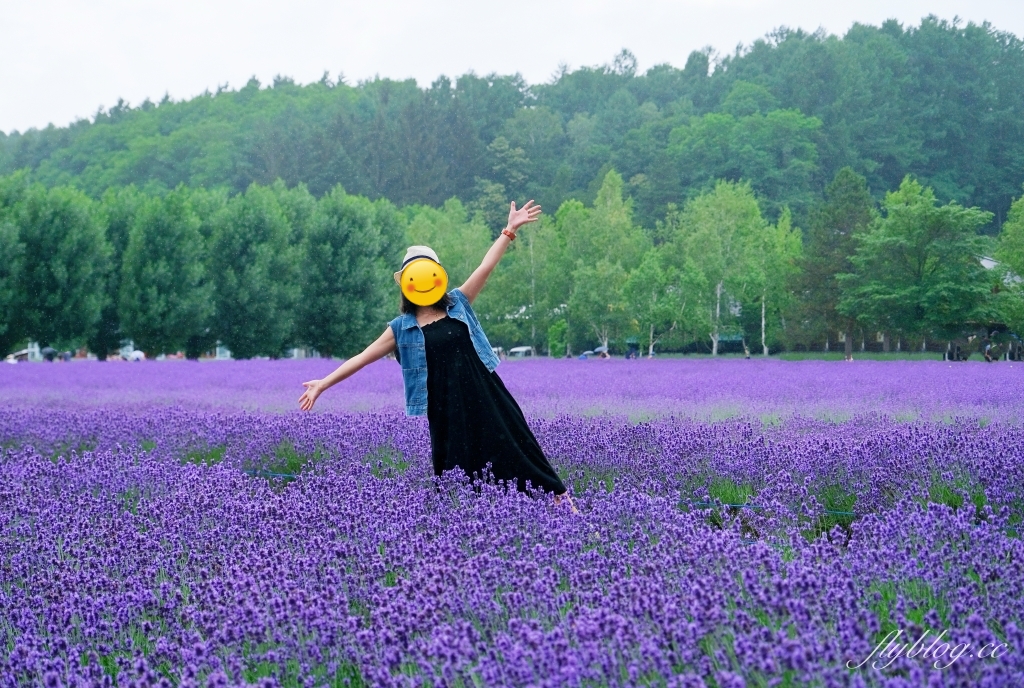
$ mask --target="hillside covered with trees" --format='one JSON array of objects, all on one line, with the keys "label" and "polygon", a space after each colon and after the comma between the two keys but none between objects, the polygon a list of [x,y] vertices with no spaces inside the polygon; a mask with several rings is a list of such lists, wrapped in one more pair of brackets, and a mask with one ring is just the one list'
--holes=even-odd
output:
[{"label": "hillside covered with trees", "polygon": [[773,219],[788,205],[799,220],[843,166],[864,176],[877,201],[909,172],[935,191],[939,199],[991,211],[998,228],[1024,178],[1024,48],[1018,38],[986,26],[958,26],[929,17],[918,26],[854,26],[844,37],[780,30],[737,53],[712,61],[709,51],[692,53],[683,68],[662,64],[638,74],[635,59],[625,50],[609,66],[562,71],[547,84],[526,84],[520,77],[463,75],[454,80],[442,77],[423,90],[412,81],[375,80],[350,86],[327,75],[318,83],[301,86],[282,76],[265,88],[254,80],[237,90],[226,89],[182,102],[118,104],[90,121],[0,137],[0,175],[25,168],[44,185],[72,184],[95,198],[108,188],[133,184],[145,190],[170,190],[179,185],[244,191],[251,183],[305,184],[318,198],[339,183],[349,192],[396,203],[438,206],[453,197],[491,209],[494,199],[534,197],[551,209],[570,197],[590,203],[608,168],[622,173],[641,225],[652,228],[671,202],[679,205],[722,180],[747,179]]},{"label": "hillside covered with trees", "polygon": [[326,354],[349,355],[378,333],[396,308],[390,272],[408,242],[434,245],[456,284],[469,273],[503,225],[509,199],[536,198],[548,212],[511,249],[477,306],[495,345],[530,344],[557,354],[636,338],[644,348],[716,352],[739,341],[756,351],[872,343],[887,349],[947,342],[984,330],[1023,331],[1024,303],[1018,275],[1024,275],[1024,201],[1018,201],[1024,181],[1024,43],[989,26],[957,25],[929,18],[917,26],[856,26],[841,37],[781,30],[726,58],[694,51],[682,69],[660,64],[641,74],[626,50],[608,66],[562,71],[546,84],[528,85],[516,76],[440,78],[428,88],[383,79],[352,85],[328,77],[303,87],[285,78],[181,101],[118,106],[70,126],[0,136],[0,349],[9,350],[30,339],[63,347],[85,343],[101,355],[129,337],[149,353],[183,350],[194,356],[221,340],[238,356],[281,355],[289,346],[306,345]]}]

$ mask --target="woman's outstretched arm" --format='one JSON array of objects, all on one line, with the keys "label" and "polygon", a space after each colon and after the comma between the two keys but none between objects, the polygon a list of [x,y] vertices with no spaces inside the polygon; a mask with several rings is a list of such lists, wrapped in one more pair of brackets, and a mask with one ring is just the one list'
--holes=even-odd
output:
[{"label": "woman's outstretched arm", "polygon": [[[487,252],[481,264],[459,289],[471,304],[483,288],[490,275],[499,262],[512,239],[502,232]],[[511,204],[508,222],[506,229],[514,235],[523,224],[536,221],[541,216],[541,206],[535,205],[533,200],[529,200],[522,208],[517,209],[514,200]]]},{"label": "woman's outstretched arm", "polygon": [[300,410],[307,411],[311,409],[322,392],[341,381],[351,376],[370,363],[380,359],[395,350],[396,343],[392,329],[388,327],[382,335],[359,354],[347,360],[328,376],[322,379],[304,382],[305,391],[299,399]]}]

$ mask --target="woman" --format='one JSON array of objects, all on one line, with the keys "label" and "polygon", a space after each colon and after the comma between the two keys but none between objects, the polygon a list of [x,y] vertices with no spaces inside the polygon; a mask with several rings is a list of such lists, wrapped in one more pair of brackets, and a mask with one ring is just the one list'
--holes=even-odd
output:
[{"label": "woman", "polygon": [[488,465],[495,479],[515,481],[518,489],[525,490],[527,482],[545,491],[554,493],[556,503],[568,496],[564,485],[544,456],[519,407],[493,369],[499,364],[473,311],[471,305],[521,227],[538,219],[542,208],[531,200],[518,210],[512,201],[507,226],[486,254],[482,262],[461,287],[447,292],[447,275],[434,252],[426,246],[411,246],[395,279],[402,291],[400,314],[376,341],[324,378],[303,383],[306,389],[298,401],[303,412],[310,410],[321,393],[375,361],[395,351],[403,368],[407,415],[428,415],[434,474],[459,467],[469,475],[484,476]]}]

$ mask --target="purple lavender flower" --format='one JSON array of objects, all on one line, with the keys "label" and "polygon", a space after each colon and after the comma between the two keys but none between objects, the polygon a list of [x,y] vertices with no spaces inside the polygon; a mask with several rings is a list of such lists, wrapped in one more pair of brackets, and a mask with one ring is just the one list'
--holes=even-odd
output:
[{"label": "purple lavender flower", "polygon": [[[790,364],[774,361],[516,362],[498,368],[525,409],[544,449],[575,494],[579,517],[545,499],[452,475],[433,479],[426,424],[402,415],[399,369],[382,361],[323,398],[334,405],[308,416],[289,411],[295,381],[311,377],[323,361],[63,366],[13,366],[0,371],[0,462],[0,683],[7,685],[419,685],[668,686],[791,684],[837,686],[1024,685],[1021,519],[1024,515],[1024,435],[1018,422],[1020,391],[1017,366],[946,366],[916,363]],[[966,642],[974,652],[988,643],[992,657],[951,656]],[[928,658],[913,641],[937,642]]]}]

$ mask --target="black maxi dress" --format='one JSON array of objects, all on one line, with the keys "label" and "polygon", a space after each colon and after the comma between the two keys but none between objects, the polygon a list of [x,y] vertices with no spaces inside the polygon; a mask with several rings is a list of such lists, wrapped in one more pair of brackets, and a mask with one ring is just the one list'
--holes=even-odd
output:
[{"label": "black maxi dress", "polygon": [[557,494],[565,492],[566,488],[544,455],[519,406],[496,373],[488,370],[477,354],[466,325],[459,320],[446,317],[422,327],[427,365],[427,408],[434,474],[459,467],[471,476],[485,478],[488,464],[495,480],[515,481],[518,490],[525,490],[527,481],[534,487]]}]

